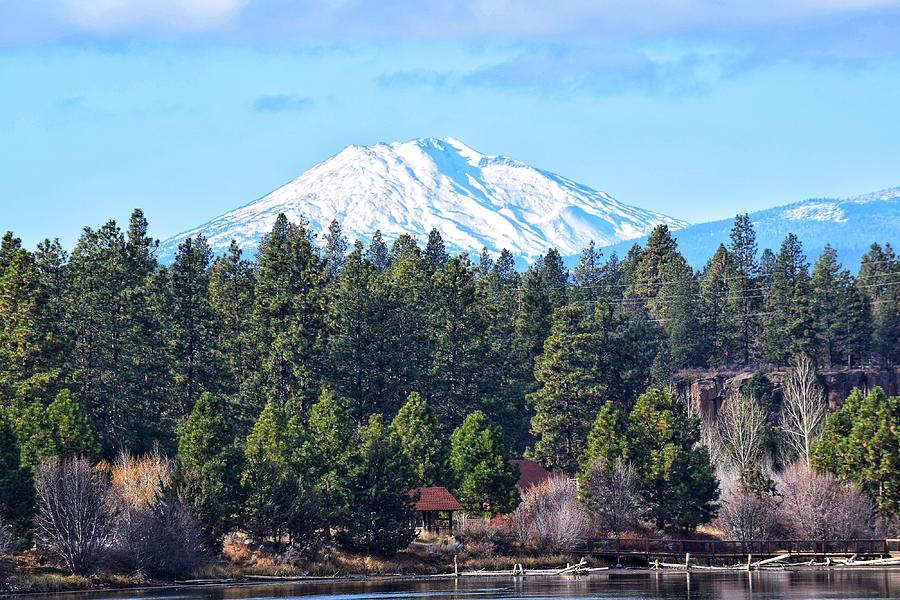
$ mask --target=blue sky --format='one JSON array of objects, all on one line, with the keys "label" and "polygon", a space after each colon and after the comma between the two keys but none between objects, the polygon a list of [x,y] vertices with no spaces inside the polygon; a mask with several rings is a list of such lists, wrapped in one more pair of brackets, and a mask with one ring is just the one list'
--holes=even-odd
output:
[{"label": "blue sky", "polygon": [[161,239],[265,194],[346,145],[451,135],[486,153],[509,155],[606,191],[623,201],[698,222],[810,197],[854,195],[900,184],[900,0],[767,0],[722,2],[707,0],[420,0],[414,3],[398,0],[0,0],[0,229],[14,229],[30,246],[49,234],[71,245],[84,225],[96,226],[109,218],[124,220],[133,207],[142,206]]}]

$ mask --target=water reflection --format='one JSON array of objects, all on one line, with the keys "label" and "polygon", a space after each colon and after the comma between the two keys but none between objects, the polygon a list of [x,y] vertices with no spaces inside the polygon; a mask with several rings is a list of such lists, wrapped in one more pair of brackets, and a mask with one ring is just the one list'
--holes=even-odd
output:
[{"label": "water reflection", "polygon": [[[296,598],[300,600],[417,600],[436,597],[441,600],[524,599],[540,600],[546,598],[638,600],[719,600],[808,600],[891,599],[900,597],[900,571],[834,571],[770,572],[738,573],[689,573],[615,572],[589,578],[526,578],[486,580],[465,579],[457,580],[350,583],[313,583],[191,588],[176,591],[116,592],[84,594],[78,596],[78,600],[282,600]],[[51,600],[51,597],[29,596],[36,600]]]}]

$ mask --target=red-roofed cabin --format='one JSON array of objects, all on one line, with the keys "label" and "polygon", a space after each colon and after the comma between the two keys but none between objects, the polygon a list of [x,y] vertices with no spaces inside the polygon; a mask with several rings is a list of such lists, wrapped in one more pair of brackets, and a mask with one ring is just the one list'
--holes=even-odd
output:
[{"label": "red-roofed cabin", "polygon": [[424,487],[410,490],[410,495],[418,498],[414,505],[414,509],[417,514],[417,528],[429,532],[439,532],[444,530],[452,534],[453,524],[453,512],[462,511],[463,507],[445,487]]},{"label": "red-roofed cabin", "polygon": [[521,495],[533,486],[541,483],[551,477],[551,472],[547,470],[539,464],[531,460],[525,459],[510,459],[508,462],[519,469],[519,478],[515,486]]}]

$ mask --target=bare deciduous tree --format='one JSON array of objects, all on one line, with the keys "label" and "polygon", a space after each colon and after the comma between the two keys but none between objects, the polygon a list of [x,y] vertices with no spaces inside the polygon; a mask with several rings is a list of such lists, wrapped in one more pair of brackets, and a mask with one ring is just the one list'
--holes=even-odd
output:
[{"label": "bare deciduous tree", "polygon": [[571,550],[584,535],[586,528],[586,521],[577,502],[577,484],[564,475],[557,474],[530,488],[523,495],[522,502],[513,514],[513,522],[518,538],[527,540],[527,544],[540,551],[557,553]]},{"label": "bare deciduous tree", "polygon": [[638,491],[638,481],[632,464],[621,459],[611,463],[601,456],[592,462],[585,475],[581,491],[581,500],[586,510],[597,526],[608,531],[619,532],[634,526],[638,522],[640,511],[640,501]]},{"label": "bare deciduous tree", "polygon": [[875,512],[874,503],[856,486],[842,482],[830,474],[816,472],[806,465],[799,463],[791,466],[782,474],[779,487],[784,495],[784,501],[781,507],[784,522],[797,538],[820,540],[838,540],[871,536]]},{"label": "bare deciduous tree", "polygon": [[809,466],[812,444],[820,437],[827,410],[827,404],[823,389],[818,383],[815,369],[810,359],[803,357],[798,360],[793,368],[789,370],[785,377],[783,386],[784,394],[780,415],[780,423],[786,445],[791,454]]},{"label": "bare deciduous tree", "polygon": [[726,401],[717,414],[715,432],[715,438],[712,442],[717,448],[714,454],[724,466],[736,469],[739,474],[744,474],[759,468],[765,454],[764,440],[766,425],[766,412],[752,397],[734,393]]},{"label": "bare deciduous tree", "polygon": [[109,499],[109,481],[106,473],[96,469],[85,459],[75,458],[62,461],[54,458],[42,462],[35,471],[35,488],[37,503],[36,527],[39,535],[52,552],[60,558],[68,569],[77,574],[90,574],[106,553],[110,542],[112,529],[111,510]]}]

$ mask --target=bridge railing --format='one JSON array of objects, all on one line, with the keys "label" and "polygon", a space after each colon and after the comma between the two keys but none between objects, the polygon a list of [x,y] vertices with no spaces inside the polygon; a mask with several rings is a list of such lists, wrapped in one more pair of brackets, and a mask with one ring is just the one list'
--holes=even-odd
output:
[{"label": "bridge railing", "polygon": [[869,555],[878,554],[888,554],[892,551],[900,553],[900,540],[867,539],[823,541],[819,540],[753,540],[749,541],[729,540],[682,540],[609,538],[590,538],[583,540],[579,550],[590,553],[608,554],[683,555],[689,553],[696,556],[761,555],[774,555],[786,553],[812,555],[851,554]]}]

